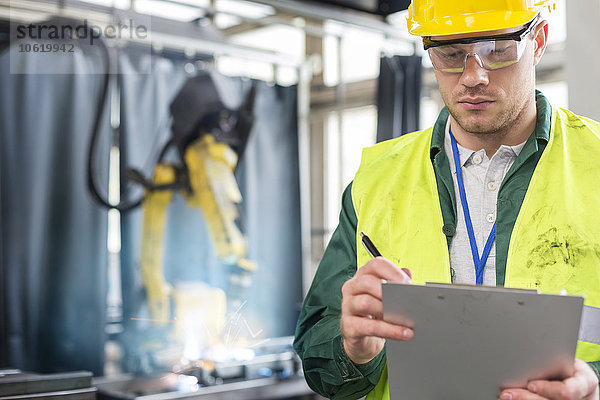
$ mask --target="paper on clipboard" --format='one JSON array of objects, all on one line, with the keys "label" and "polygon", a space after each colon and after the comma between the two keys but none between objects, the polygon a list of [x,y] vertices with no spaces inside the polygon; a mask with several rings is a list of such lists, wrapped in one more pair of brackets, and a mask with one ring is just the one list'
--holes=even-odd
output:
[{"label": "paper on clipboard", "polygon": [[389,386],[391,399],[432,400],[497,399],[502,389],[508,387],[524,387],[528,380],[553,374],[568,373],[573,364],[577,342],[583,304],[583,297],[538,294],[531,291],[479,286],[433,285],[422,286],[393,283],[383,283],[384,320],[414,328],[415,336],[410,342],[387,340],[386,347]]}]

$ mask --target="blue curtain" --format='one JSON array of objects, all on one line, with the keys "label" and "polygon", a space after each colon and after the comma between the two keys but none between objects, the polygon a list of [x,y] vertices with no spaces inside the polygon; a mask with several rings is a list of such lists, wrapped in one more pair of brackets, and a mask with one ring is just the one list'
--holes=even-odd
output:
[{"label": "blue curtain", "polygon": [[380,61],[380,72],[378,83],[377,103],[378,107],[377,142],[399,137],[404,134],[419,130],[420,107],[422,72],[422,56],[411,55],[413,56],[404,56],[382,57]]},{"label": "blue curtain", "polygon": [[[65,75],[43,75],[44,63],[34,54],[21,54],[13,47],[0,54],[0,269],[0,291],[3,298],[2,319],[2,364],[30,371],[46,372],[85,369],[100,375],[103,371],[107,250],[107,212],[92,202],[86,187],[87,149],[101,86],[101,75],[95,75],[103,64],[92,54],[84,54],[79,51],[72,57],[57,56],[53,62],[64,71]],[[98,159],[107,160],[108,118],[104,115]],[[9,68],[10,56],[14,59],[27,74],[11,74]],[[107,163],[98,163],[100,170],[107,171]],[[105,173],[98,180],[106,185],[107,178]]]}]

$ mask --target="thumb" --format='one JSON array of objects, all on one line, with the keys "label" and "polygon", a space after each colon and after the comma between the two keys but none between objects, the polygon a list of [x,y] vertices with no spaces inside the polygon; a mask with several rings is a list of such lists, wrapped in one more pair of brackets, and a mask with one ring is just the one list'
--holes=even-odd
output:
[{"label": "thumb", "polygon": [[405,272],[409,277],[410,278],[412,279],[412,273],[410,269],[406,268],[401,268],[403,272]]}]

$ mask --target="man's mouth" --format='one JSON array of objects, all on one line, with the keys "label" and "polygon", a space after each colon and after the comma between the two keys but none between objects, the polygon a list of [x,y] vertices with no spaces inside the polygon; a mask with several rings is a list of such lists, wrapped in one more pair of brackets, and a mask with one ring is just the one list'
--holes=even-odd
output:
[{"label": "man's mouth", "polygon": [[458,104],[465,109],[470,110],[481,110],[486,109],[494,103],[494,101],[488,99],[482,98],[464,98],[460,100],[459,99]]}]

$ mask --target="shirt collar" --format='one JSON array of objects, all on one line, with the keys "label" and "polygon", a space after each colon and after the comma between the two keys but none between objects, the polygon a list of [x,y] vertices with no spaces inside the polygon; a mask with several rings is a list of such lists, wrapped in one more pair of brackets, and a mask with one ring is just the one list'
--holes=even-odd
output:
[{"label": "shirt collar", "polygon": [[[457,147],[459,151],[459,159],[462,167],[472,163],[472,159],[475,154],[480,154],[482,158],[487,156],[483,150],[474,151],[466,148],[457,143]],[[512,146],[503,145],[497,150],[501,155],[503,152],[505,157],[509,157],[516,158],[523,149],[527,141],[525,141],[520,144]],[[453,160],[452,157],[450,130],[450,122],[448,118],[445,129],[444,147],[448,150],[449,157]],[[452,161],[452,166],[454,165]]]},{"label": "shirt collar", "polygon": [[[451,166],[454,171],[454,162],[452,156],[452,150],[450,132],[450,121],[448,117],[446,124],[444,135],[444,147],[448,149],[450,156]],[[457,146],[459,155],[459,159],[461,166],[465,166],[465,165],[476,152],[476,151],[465,148],[457,143]]]}]

